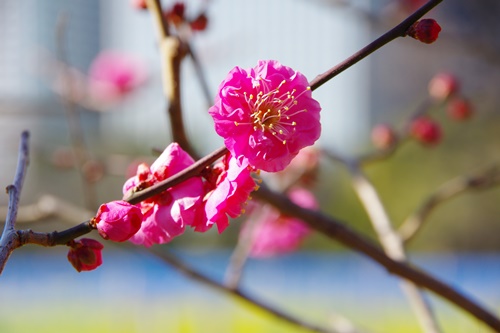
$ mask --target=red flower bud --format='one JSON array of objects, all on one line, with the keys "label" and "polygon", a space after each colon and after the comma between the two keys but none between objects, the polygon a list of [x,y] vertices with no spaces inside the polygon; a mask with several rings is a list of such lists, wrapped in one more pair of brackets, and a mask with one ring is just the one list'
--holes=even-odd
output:
[{"label": "red flower bud", "polygon": [[84,238],[79,240],[70,242],[70,249],[68,253],[67,257],[69,261],[78,272],[94,270],[95,269],[102,264],[102,255],[101,250],[103,249],[103,245],[96,240],[87,238]]},{"label": "red flower bud", "polygon": [[427,117],[422,116],[413,120],[410,125],[410,134],[417,140],[424,144],[429,145],[434,145],[438,143],[441,139],[442,134],[441,132],[441,128],[438,123]]},{"label": "red flower bud", "polygon": [[411,26],[408,30],[407,35],[424,43],[428,44],[432,43],[437,40],[441,28],[437,22],[433,19],[423,19],[418,21]]},{"label": "red flower bud", "polygon": [[428,88],[430,96],[438,100],[445,100],[451,96],[457,93],[459,89],[459,84],[457,78],[452,74],[443,72],[438,74],[433,77],[429,83]]},{"label": "red flower bud", "polygon": [[392,146],[396,142],[397,138],[396,133],[390,125],[384,124],[379,124],[372,129],[371,136],[372,141],[374,145],[378,148],[382,149],[386,149]]},{"label": "red flower bud", "polygon": [[203,13],[201,13],[198,17],[191,22],[190,23],[191,29],[197,31],[202,31],[206,29],[208,22],[208,20],[207,16]]},{"label": "red flower bud", "polygon": [[471,117],[472,113],[473,113],[473,109],[471,105],[467,99],[460,97],[458,97],[453,99],[449,102],[447,106],[446,111],[450,118],[454,120],[461,121],[465,120]]},{"label": "red flower bud", "polygon": [[142,10],[147,9],[147,5],[146,0],[131,0],[131,4],[135,9],[139,9]]},{"label": "red flower bud", "polygon": [[173,6],[171,10],[168,11],[164,14],[167,21],[172,24],[176,26],[178,26],[184,22],[185,20],[185,4],[182,2],[176,2]]},{"label": "red flower bud", "polygon": [[96,216],[94,217],[92,221],[95,225],[99,233],[104,239],[108,239],[117,242],[122,242],[127,240],[133,236],[140,229],[143,219],[143,215],[140,208],[123,201],[113,201],[100,206]]}]

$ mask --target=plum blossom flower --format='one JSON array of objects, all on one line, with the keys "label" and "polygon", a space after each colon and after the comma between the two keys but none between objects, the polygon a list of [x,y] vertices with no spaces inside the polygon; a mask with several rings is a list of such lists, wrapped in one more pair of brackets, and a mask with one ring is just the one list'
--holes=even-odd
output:
[{"label": "plum blossom flower", "polygon": [[143,219],[143,215],[140,208],[127,202],[121,200],[119,201],[113,201],[100,206],[96,215],[92,220],[96,227],[99,233],[103,238],[118,242],[122,242],[127,240],[135,234],[140,229]]},{"label": "plum blossom flower", "polygon": [[71,241],[69,244],[70,248],[67,257],[69,261],[78,272],[94,270],[102,264],[102,253],[103,245],[96,240],[87,238],[81,238],[83,239]]},{"label": "plum blossom flower", "polygon": [[102,52],[95,58],[90,66],[88,75],[89,79],[88,86],[90,97],[96,104],[107,105],[111,105],[117,102],[129,93],[145,82],[147,76],[144,64],[131,55],[115,51],[108,50]]},{"label": "plum blossom flower", "polygon": [[237,67],[231,70],[227,77],[219,87],[219,92],[215,99],[215,104],[209,110],[210,115],[214,118],[216,132],[223,138],[226,146],[233,156],[237,158],[243,156],[250,166],[266,171],[274,172],[283,170],[298,153],[303,148],[311,145],[321,136],[320,113],[321,108],[318,102],[312,98],[306,77],[302,74],[273,60],[259,61],[256,67],[248,69]]},{"label": "plum blossom flower", "polygon": [[[199,217],[199,212],[202,208],[204,189],[203,183],[200,177],[193,177],[173,187],[138,204],[144,216],[144,220],[138,232],[130,238],[131,242],[149,247],[154,244],[162,244],[170,241],[184,232],[186,225],[194,225]],[[195,162],[177,143],[171,143],[150,167],[145,164],[139,165],[136,176],[132,177],[125,182],[123,189],[124,196],[133,191],[142,190],[174,175]]]},{"label": "plum blossom flower", "polygon": [[248,166],[247,161],[239,161],[228,153],[219,163],[215,165],[212,173],[213,179],[208,178],[207,184],[208,188],[208,192],[206,196],[205,211],[207,222],[207,227],[211,227],[213,224],[217,224],[219,233],[223,232],[229,224],[228,215],[234,219],[244,212],[244,206],[249,198],[251,192],[257,188],[254,180],[251,175],[252,168]]},{"label": "plum blossom flower", "polygon": [[[265,205],[260,212],[261,214],[253,225],[247,223],[242,229],[240,237],[251,237],[251,245],[250,256],[256,258],[264,258],[296,251],[303,241],[310,233],[310,229],[304,222],[297,218],[285,215],[270,206]],[[292,201],[303,208],[318,209],[318,204],[313,194],[309,191],[303,188],[295,188],[290,191],[289,196]]]}]

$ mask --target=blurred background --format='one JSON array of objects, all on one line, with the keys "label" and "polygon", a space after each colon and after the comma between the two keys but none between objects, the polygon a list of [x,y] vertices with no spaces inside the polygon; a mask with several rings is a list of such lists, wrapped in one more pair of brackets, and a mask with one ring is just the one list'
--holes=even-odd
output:
[{"label": "blurred background", "polygon": [[[162,92],[156,32],[149,14],[122,0],[1,0],[0,7],[0,180],[4,187],[13,181],[20,134],[25,129],[30,131],[31,160],[21,199],[21,205],[60,204],[59,216],[40,214],[41,219],[28,217],[17,226],[40,231],[61,230],[90,218],[100,203],[122,198],[121,187],[135,164],[154,160],[153,149],[162,149],[171,142],[165,100]],[[499,3],[492,0],[479,3],[463,0],[448,0],[426,15],[436,19],[443,29],[437,42],[427,45],[410,38],[396,40],[315,91],[314,96],[321,104],[323,133],[318,145],[351,158],[376,150],[369,137],[372,127],[382,122],[402,131],[410,116],[429,98],[428,83],[437,73],[446,72],[456,75],[462,95],[467,97],[474,110],[472,118],[459,123],[448,118],[443,106],[433,106],[432,115],[442,128],[443,140],[433,148],[412,140],[405,142],[391,157],[365,167],[396,226],[400,225],[437,187],[455,177],[500,167],[500,136],[499,87],[500,80]],[[302,332],[234,299],[195,283],[142,251],[106,243],[103,266],[92,272],[77,274],[65,259],[66,248],[43,249],[30,246],[14,251],[0,279],[0,332],[42,331],[149,332]],[[205,10],[208,21],[206,30],[190,32],[189,39],[205,74],[211,96],[232,67],[253,67],[259,59],[275,59],[305,74],[310,80],[349,56],[408,16],[420,1],[334,0],[279,0],[271,1],[186,0],[186,15],[193,18]],[[300,252],[272,259],[248,261],[242,286],[264,300],[326,326],[339,313],[372,332],[419,332],[418,326],[394,278],[364,258],[350,252],[323,236],[314,234],[305,241]],[[409,245],[410,256],[417,264],[479,299],[491,309],[500,310],[500,187],[489,186],[482,191],[468,191],[435,208],[423,228]],[[317,182],[311,186],[323,210],[375,240],[369,220],[352,188],[348,174],[343,166],[322,158]],[[220,236],[215,230],[200,235],[189,231],[164,247],[213,277],[221,279],[238,235],[241,221],[237,220]],[[195,63],[189,57],[182,65],[182,96],[188,134],[199,153],[208,153],[222,145],[206,110],[210,106],[197,79]],[[104,50],[128,55],[142,76],[134,88],[112,96],[94,96],[84,88],[96,59]],[[484,327],[439,299],[432,298],[444,327],[451,332],[489,332]],[[61,95],[70,84],[75,92],[74,103],[68,103]],[[75,145],[81,151],[83,178],[75,166]],[[0,205],[7,206],[7,196],[2,196]],[[165,9],[174,2],[164,1]]]}]

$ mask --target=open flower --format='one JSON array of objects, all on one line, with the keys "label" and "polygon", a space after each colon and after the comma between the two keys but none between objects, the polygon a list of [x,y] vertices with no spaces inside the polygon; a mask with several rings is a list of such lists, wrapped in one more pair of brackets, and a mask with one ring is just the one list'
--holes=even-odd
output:
[{"label": "open flower", "polygon": [[[247,223],[242,229],[240,237],[251,237],[251,245],[250,256],[256,258],[264,258],[296,251],[303,241],[310,233],[310,229],[304,222],[297,218],[290,216],[284,215],[269,205],[264,205],[261,210],[255,212],[257,218],[252,224]],[[289,194],[290,199],[298,205],[305,208],[314,209],[318,209],[318,204],[313,194],[308,190],[301,188],[294,188]]]},{"label": "open flower", "polygon": [[244,206],[249,198],[251,192],[257,188],[254,180],[251,175],[252,168],[248,166],[247,162],[241,160],[239,164],[237,159],[228,154],[219,163],[215,165],[212,174],[216,176],[215,179],[208,179],[208,192],[206,196],[205,211],[208,228],[217,223],[219,233],[223,232],[229,224],[228,214],[231,218],[236,218],[244,212]]},{"label": "open flower", "polygon": [[[175,237],[183,233],[186,225],[196,223],[199,212],[202,208],[204,189],[203,183],[200,177],[193,177],[154,196],[138,204],[144,216],[144,220],[139,231],[129,240],[136,244],[142,244],[149,247],[154,244],[161,244],[169,242]],[[195,162],[177,143],[171,143],[150,167],[145,164],[139,165],[136,176],[132,177],[124,184],[123,191],[124,195],[128,195],[130,191],[142,190],[174,175]]]},{"label": "open flower", "polygon": [[96,103],[105,107],[113,104],[117,102],[126,95],[135,89],[145,81],[147,76],[145,67],[138,59],[130,55],[115,51],[108,50],[100,53],[93,61],[89,69],[89,91],[91,99]]},{"label": "open flower", "polygon": [[224,138],[224,143],[233,156],[237,158],[243,156],[250,166],[266,171],[273,172],[283,170],[298,153],[302,148],[312,145],[320,136],[321,129],[319,112],[321,108],[318,102],[312,98],[306,77],[302,74],[273,60],[260,61],[256,67],[248,69],[242,69],[236,66],[221,84],[213,106],[208,110],[214,120],[216,132]]}]

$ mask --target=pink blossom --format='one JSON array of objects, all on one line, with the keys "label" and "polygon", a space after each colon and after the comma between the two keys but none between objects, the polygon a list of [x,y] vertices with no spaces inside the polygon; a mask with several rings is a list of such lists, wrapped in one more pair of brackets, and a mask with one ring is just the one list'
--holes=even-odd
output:
[{"label": "pink blossom", "polygon": [[[130,240],[136,244],[142,244],[148,247],[154,244],[161,244],[169,242],[175,237],[183,233],[186,225],[193,225],[198,222],[197,218],[202,207],[204,191],[203,183],[200,177],[193,177],[161,193],[138,204],[144,216],[144,220],[140,229]],[[145,164],[139,165],[136,176],[127,180],[122,189],[125,196],[131,191],[144,189],[172,176],[194,163],[193,159],[176,143],[171,143],[150,167]]]},{"label": "pink blossom", "polygon": [[[304,222],[297,218],[284,215],[275,209],[267,205],[260,210],[261,215],[258,220],[254,221],[255,225],[246,224],[242,230],[240,237],[251,237],[251,246],[250,256],[257,258],[264,258],[287,253],[297,250],[303,241],[310,233],[310,229]],[[314,209],[318,209],[318,204],[313,194],[308,190],[301,188],[294,188],[289,194],[290,199],[298,205],[305,208]]]},{"label": "pink blossom", "polygon": [[207,220],[207,227],[217,223],[219,233],[223,232],[229,224],[228,215],[233,218],[238,217],[244,210],[244,206],[249,198],[251,192],[257,188],[254,180],[251,175],[251,169],[246,161],[240,161],[228,154],[224,157],[222,161],[215,166],[213,171],[216,175],[214,189],[209,192],[206,197],[205,211]]},{"label": "pink blossom", "polygon": [[69,243],[70,249],[68,253],[67,257],[69,261],[78,272],[94,270],[102,264],[102,253],[103,245],[96,240],[87,238],[82,239],[73,241]]},{"label": "pink blossom", "polygon": [[147,76],[143,63],[136,58],[130,55],[115,51],[103,51],[95,58],[90,67],[89,72],[89,92],[92,99],[99,104],[111,104],[115,103],[132,91],[144,82]]},{"label": "pink blossom", "polygon": [[232,70],[221,84],[213,106],[208,110],[214,120],[216,132],[224,138],[224,143],[233,156],[238,157],[243,156],[250,166],[266,171],[273,172],[283,170],[298,153],[302,148],[312,145],[320,136],[321,129],[319,112],[321,108],[318,102],[312,98],[306,77],[302,74],[273,60],[259,61],[257,66],[246,70],[236,67]]},{"label": "pink blossom", "polygon": [[101,205],[98,210],[97,214],[93,220],[99,233],[103,238],[118,242],[122,242],[127,240],[135,234],[140,229],[143,219],[143,215],[140,208],[123,201],[114,201]]}]

